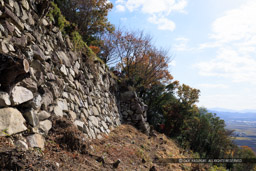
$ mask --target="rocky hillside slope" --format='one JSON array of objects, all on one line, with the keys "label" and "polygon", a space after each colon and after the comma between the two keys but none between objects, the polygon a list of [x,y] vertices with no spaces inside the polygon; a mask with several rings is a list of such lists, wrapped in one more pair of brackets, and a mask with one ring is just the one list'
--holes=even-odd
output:
[{"label": "rocky hillside slope", "polygon": [[104,135],[101,139],[97,139],[88,141],[81,131],[76,128],[69,120],[54,118],[53,127],[49,132],[49,136],[46,140],[46,146],[44,151],[36,149],[32,150],[24,151],[17,150],[6,137],[0,137],[0,164],[2,169],[9,170],[75,170],[121,170],[171,170],[179,171],[184,170],[207,170],[209,167],[196,164],[192,165],[191,164],[173,163],[160,164],[156,161],[163,158],[188,158],[192,155],[187,154],[175,144],[172,140],[168,139],[165,135],[155,132],[150,136],[145,135],[130,125],[122,125],[111,131],[110,135]]}]

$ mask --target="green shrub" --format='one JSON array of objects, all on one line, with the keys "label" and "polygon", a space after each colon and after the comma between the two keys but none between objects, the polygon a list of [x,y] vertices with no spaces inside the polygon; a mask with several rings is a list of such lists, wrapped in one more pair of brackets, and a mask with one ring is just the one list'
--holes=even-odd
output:
[{"label": "green shrub", "polygon": [[61,12],[57,5],[53,2],[51,2],[51,6],[52,8],[49,12],[47,16],[51,19],[50,20],[54,22],[59,27],[61,31],[65,32],[65,27],[69,27],[70,25],[70,24],[61,13]]},{"label": "green shrub", "polygon": [[70,36],[71,36],[71,37],[74,47],[75,50],[81,50],[86,49],[90,50],[89,49],[86,44],[83,40],[81,36],[77,31],[73,31]]},{"label": "green shrub", "polygon": [[219,167],[215,165],[211,167],[210,170],[211,171],[227,171],[224,167],[220,166]]}]

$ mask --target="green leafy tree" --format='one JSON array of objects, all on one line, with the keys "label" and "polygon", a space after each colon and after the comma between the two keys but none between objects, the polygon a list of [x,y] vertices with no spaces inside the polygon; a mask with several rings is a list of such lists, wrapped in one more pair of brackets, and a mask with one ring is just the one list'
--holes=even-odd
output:
[{"label": "green leafy tree", "polygon": [[[252,159],[256,160],[256,156],[255,153],[250,147],[246,146],[241,146],[241,148],[239,148],[239,149],[235,151],[234,158],[240,158],[245,160],[248,159]],[[244,163],[234,164],[233,170],[236,171],[242,171],[246,170],[251,171],[256,171],[256,164],[252,162],[247,162],[249,163]]]},{"label": "green leafy tree", "polygon": [[230,136],[232,132],[225,129],[225,124],[224,120],[222,120],[214,114],[210,113],[204,108],[200,108],[199,111],[198,115],[191,120],[192,122],[190,131],[186,132],[187,139],[190,143],[191,149],[200,153],[202,157],[222,158],[227,157],[232,157],[229,155],[233,152],[232,151],[233,146],[231,141]]},{"label": "green leafy tree", "polygon": [[[165,118],[165,133],[170,136],[175,136],[179,135],[182,136],[181,133],[184,130],[190,129],[188,127],[189,119],[193,118],[197,112],[197,108],[195,104],[198,100],[200,91],[196,89],[190,87],[184,84],[180,86],[178,82],[176,84],[176,91],[177,96],[176,100],[172,101],[172,102],[165,106],[165,114],[164,112]],[[183,137],[180,138],[183,139]]]},{"label": "green leafy tree", "polygon": [[190,106],[196,103],[197,102],[198,102],[200,90],[189,87],[188,85],[182,84],[182,85],[178,87],[177,95],[181,103],[184,103],[182,104]]},{"label": "green leafy tree", "polygon": [[164,110],[165,106],[169,104],[169,103],[173,103],[173,101],[176,101],[176,97],[174,96],[174,92],[173,92],[175,88],[176,82],[173,82],[168,85],[167,86],[163,84],[157,84],[153,85],[150,89],[145,89],[138,91],[141,93],[140,95],[148,106],[147,114],[147,118],[150,124],[157,128],[158,125],[163,124],[165,119],[164,116]]},{"label": "green leafy tree", "polygon": [[113,4],[111,3],[107,0],[54,0],[57,4],[65,18],[69,21],[76,24],[78,28],[79,32],[82,36],[84,41],[88,43],[90,45],[98,45],[100,41],[100,35],[101,35],[107,32],[111,32],[114,30],[114,26],[109,22],[107,17],[109,12],[113,7]]}]

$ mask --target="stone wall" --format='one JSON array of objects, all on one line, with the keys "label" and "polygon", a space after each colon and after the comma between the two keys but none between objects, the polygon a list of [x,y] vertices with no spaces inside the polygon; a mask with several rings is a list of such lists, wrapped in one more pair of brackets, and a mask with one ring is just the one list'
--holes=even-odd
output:
[{"label": "stone wall", "polygon": [[[35,147],[44,148],[44,140],[52,126],[50,119],[53,116],[65,117],[69,119],[83,132],[86,137],[94,139],[101,138],[101,133],[109,133],[111,129],[121,124],[121,122],[131,124],[142,130],[142,131],[149,134],[149,126],[146,120],[146,113],[147,107],[134,91],[127,90],[127,85],[117,85],[117,82],[109,71],[106,65],[102,63],[95,57],[80,53],[75,52],[69,36],[63,36],[59,28],[45,15],[48,5],[47,0],[42,1],[34,0],[0,0],[0,136],[7,136],[14,135],[17,137],[14,143],[22,148]],[[41,7],[46,3],[45,8],[37,9],[37,5]]]},{"label": "stone wall", "polygon": [[[7,92],[4,82],[0,83],[0,136],[11,135],[30,130],[28,135],[22,137],[14,143],[24,147],[38,147],[43,148],[44,144],[44,137],[52,127],[52,122],[48,119],[52,116],[66,117],[72,120],[77,127],[84,132],[88,138],[100,138],[102,133],[109,133],[112,128],[120,124],[120,119],[116,97],[116,82],[111,75],[106,66],[97,60],[93,60],[95,67],[95,73],[85,64],[86,57],[73,51],[73,46],[68,36],[63,36],[61,31],[40,11],[37,9],[36,0],[0,0],[0,52],[1,56],[0,73],[0,80],[10,80],[8,74],[12,76]],[[25,60],[29,62],[29,73],[23,72],[22,76],[16,72],[18,70],[4,64],[7,59],[12,60],[19,59],[24,62],[16,65],[23,70]],[[8,73],[12,70],[12,73]]]},{"label": "stone wall", "polygon": [[147,121],[147,105],[145,104],[144,103],[142,99],[138,97],[137,96],[136,92],[127,90],[120,93],[120,106],[121,118],[123,123],[126,123],[134,126],[146,134],[149,134],[150,132],[150,127]]}]

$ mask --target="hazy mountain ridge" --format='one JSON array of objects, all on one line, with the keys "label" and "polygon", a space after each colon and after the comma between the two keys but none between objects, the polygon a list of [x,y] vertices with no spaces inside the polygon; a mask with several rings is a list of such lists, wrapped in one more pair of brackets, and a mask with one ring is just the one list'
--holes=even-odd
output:
[{"label": "hazy mountain ridge", "polygon": [[224,119],[226,121],[233,119],[237,120],[240,119],[251,119],[249,120],[253,119],[256,120],[256,111],[252,110],[243,110],[239,111],[226,109],[221,110],[217,108],[215,109],[209,109],[208,111],[212,113],[216,113],[216,115],[222,119]]},{"label": "hazy mountain ridge", "polygon": [[227,129],[234,130],[233,134],[234,138],[235,136],[234,143],[240,146],[247,146],[251,148],[256,152],[256,112],[253,111],[255,110],[245,110],[239,111],[224,109],[214,108],[216,109],[210,109],[209,112],[214,113],[219,117],[225,121]]}]

